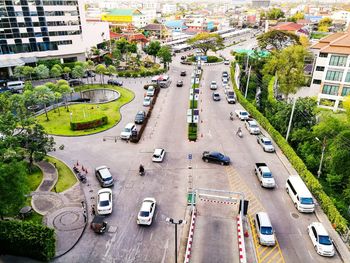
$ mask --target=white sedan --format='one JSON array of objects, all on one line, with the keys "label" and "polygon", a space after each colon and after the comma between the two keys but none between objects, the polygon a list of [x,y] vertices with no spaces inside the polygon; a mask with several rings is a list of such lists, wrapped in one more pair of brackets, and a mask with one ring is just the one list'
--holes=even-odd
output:
[{"label": "white sedan", "polygon": [[148,96],[146,96],[145,98],[144,96],[143,106],[150,106],[151,102],[152,102],[152,98]]},{"label": "white sedan", "polygon": [[97,213],[100,215],[104,215],[111,214],[112,212],[112,190],[108,188],[105,188],[98,191],[97,208]]},{"label": "white sedan", "polygon": [[312,222],[308,227],[308,233],[315,249],[318,254],[323,256],[327,256],[331,257],[334,256],[335,252],[334,246],[332,241],[322,223],[318,222]]},{"label": "white sedan", "polygon": [[247,120],[245,123],[245,125],[250,134],[252,134],[259,135],[260,133],[260,129],[256,121],[254,120]]},{"label": "white sedan", "polygon": [[147,90],[146,95],[149,97],[153,97],[155,93],[155,88],[153,86],[149,86]]},{"label": "white sedan", "polygon": [[156,202],[155,198],[151,197],[148,197],[143,200],[140,211],[139,211],[137,220],[137,224],[142,225],[151,225],[153,220],[154,213],[156,208]]},{"label": "white sedan", "polygon": [[152,161],[155,162],[162,162],[164,158],[165,154],[165,150],[161,148],[158,148],[157,150],[156,148],[152,157]]}]

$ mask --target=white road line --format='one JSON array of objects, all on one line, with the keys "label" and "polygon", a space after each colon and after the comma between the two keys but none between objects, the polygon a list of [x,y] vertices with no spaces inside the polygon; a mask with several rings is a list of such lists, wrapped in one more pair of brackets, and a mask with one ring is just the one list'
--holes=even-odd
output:
[{"label": "white road line", "polygon": [[161,263],[164,263],[165,262],[166,254],[167,250],[169,246],[169,239],[167,239],[165,244],[164,247],[164,251]]},{"label": "white road line", "polygon": [[153,233],[151,233],[150,237],[150,241],[151,241],[153,237]]},{"label": "white road line", "polygon": [[301,237],[302,235],[302,233],[300,229],[299,228],[297,229],[300,235]]},{"label": "white road line", "polygon": [[312,260],[314,260],[314,259],[310,251],[308,251],[309,255]]}]

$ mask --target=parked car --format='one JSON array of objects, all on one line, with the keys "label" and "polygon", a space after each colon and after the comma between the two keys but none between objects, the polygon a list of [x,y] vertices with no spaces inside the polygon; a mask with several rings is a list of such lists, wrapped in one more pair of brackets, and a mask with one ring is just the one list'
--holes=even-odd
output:
[{"label": "parked car", "polygon": [[92,221],[91,222],[90,226],[92,230],[96,233],[101,234],[105,233],[107,229],[107,222],[105,220],[105,216],[101,215],[95,215]]},{"label": "parked car", "polygon": [[230,65],[230,61],[228,60],[224,60],[224,65]]},{"label": "parked car", "polygon": [[138,214],[137,220],[137,224],[142,225],[151,225],[153,220],[154,213],[156,208],[156,202],[155,198],[151,197],[148,197],[143,200],[140,210]]},{"label": "parked car", "polygon": [[266,164],[264,163],[255,163],[255,168],[254,170],[257,177],[260,182],[261,186],[267,188],[274,188],[275,186],[275,180],[270,170]]},{"label": "parked car", "polygon": [[228,82],[228,78],[222,78],[222,81],[223,85],[228,85],[229,81]]},{"label": "parked car", "polygon": [[177,86],[178,87],[182,87],[183,85],[183,81],[177,81],[176,87]]},{"label": "parked car", "polygon": [[144,121],[146,116],[146,112],[142,110],[140,111],[138,111],[135,117],[135,123],[138,124],[142,124]]},{"label": "parked car", "polygon": [[212,90],[216,90],[218,87],[216,81],[211,81],[210,88]]},{"label": "parked car", "polygon": [[234,104],[236,103],[235,94],[233,91],[227,91],[226,94],[226,99],[229,104]]},{"label": "parked car", "polygon": [[218,152],[214,151],[210,152],[208,151],[204,151],[202,155],[202,160],[206,162],[214,162],[219,163],[222,165],[229,165],[230,163],[230,159],[229,157],[222,154]]},{"label": "parked car", "polygon": [[254,222],[258,237],[258,240],[261,245],[268,246],[273,246],[276,244],[274,232],[271,222],[267,213],[265,212],[258,212],[255,216],[255,220]]},{"label": "parked car", "polygon": [[105,188],[98,191],[97,206],[97,213],[100,215],[104,215],[111,214],[113,205],[112,204],[112,190],[107,188]]},{"label": "parked car", "polygon": [[152,97],[146,96],[145,98],[144,96],[143,105],[144,106],[150,106],[152,101]]},{"label": "parked car", "polygon": [[165,150],[161,148],[157,148],[157,150],[156,148],[152,157],[152,161],[155,162],[162,162],[164,158],[165,154]]},{"label": "parked car", "polygon": [[154,86],[149,86],[146,92],[146,96],[153,97],[155,93],[155,89]]},{"label": "parked car", "polygon": [[267,152],[275,152],[275,149],[273,145],[271,140],[268,138],[262,135],[260,135],[257,137],[257,141],[259,145],[260,144],[264,151]]},{"label": "parked car", "polygon": [[116,79],[109,79],[107,82],[107,84],[111,85],[122,86],[123,84],[123,82]]},{"label": "parked car", "polygon": [[76,79],[71,79],[67,81],[69,82],[68,83],[70,87],[72,87],[81,85],[85,84],[80,80]]},{"label": "parked car", "polygon": [[121,139],[125,139],[126,140],[130,139],[131,135],[132,135],[133,131],[136,131],[136,125],[133,123],[128,123],[125,127],[123,131],[121,132],[120,137]]},{"label": "parked car", "polygon": [[220,94],[217,92],[213,92],[212,97],[214,101],[220,101],[221,97],[220,99]]},{"label": "parked car", "polygon": [[186,74],[187,76],[186,71],[181,71],[180,76],[186,76]]},{"label": "parked car", "polygon": [[260,133],[261,132],[259,127],[256,121],[254,120],[247,120],[245,123],[245,125],[250,134],[259,135]]},{"label": "parked car", "polygon": [[327,256],[331,257],[335,255],[335,251],[332,239],[329,237],[328,233],[322,224],[323,223],[317,222],[312,222],[308,227],[308,233],[314,247],[317,253],[322,256]]},{"label": "parked car", "polygon": [[114,185],[114,180],[109,170],[106,166],[102,166],[95,168],[95,175],[99,182],[102,187],[109,187]]}]

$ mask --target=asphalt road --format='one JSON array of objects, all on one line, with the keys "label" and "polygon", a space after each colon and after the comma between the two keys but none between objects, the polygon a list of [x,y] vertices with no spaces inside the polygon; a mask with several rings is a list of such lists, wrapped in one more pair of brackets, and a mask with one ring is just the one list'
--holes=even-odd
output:
[{"label": "asphalt road", "polygon": [[[186,195],[189,184],[189,174],[193,175],[193,187],[203,187],[217,189],[230,190],[229,179],[224,167],[202,162],[201,155],[204,150],[218,150],[231,157],[233,166],[238,172],[241,180],[247,184],[269,214],[286,261],[287,262],[340,262],[338,256],[331,259],[322,258],[316,254],[306,233],[306,226],[313,221],[317,221],[315,216],[302,214],[296,211],[283,187],[288,174],[277,155],[264,153],[257,143],[255,137],[250,135],[243,128],[244,138],[240,139],[233,134],[239,126],[243,127],[243,122],[229,120],[229,112],[241,106],[226,104],[222,87],[218,88],[223,100],[216,102],[212,100],[209,84],[212,79],[221,84],[221,72],[229,67],[221,65],[204,67],[204,73],[201,84],[200,105],[200,117],[203,122],[199,125],[199,140],[193,144],[187,141],[186,113],[188,106],[190,79],[190,74],[184,78],[179,76],[179,72],[185,69],[189,73],[194,67],[181,65],[178,54],[168,74],[173,81],[170,87],[161,91],[142,140],[138,144],[126,143],[122,141],[102,140],[103,136],[118,136],[125,125],[132,121],[137,111],[143,108],[142,104],[145,80],[125,80],[123,85],[135,91],[135,99],[121,109],[122,119],[118,125],[108,131],[94,135],[74,138],[56,137],[56,143],[65,145],[64,151],[57,151],[53,154],[71,166],[77,161],[89,170],[88,183],[83,186],[90,207],[96,200],[96,194],[100,187],[92,171],[96,166],[107,165],[116,180],[113,190],[113,214],[108,217],[109,232],[102,236],[95,235],[88,227],[79,243],[67,254],[54,261],[59,262],[174,262],[174,227],[165,222],[166,217],[177,219],[184,218],[186,207]],[[220,218],[220,231],[226,238],[217,239],[213,234],[215,227],[213,210],[208,211],[206,206],[200,222],[202,227],[195,233],[195,237],[207,236],[206,243],[197,244],[195,255],[205,255],[211,252],[206,246],[215,243],[219,247],[226,247],[228,235],[223,229],[231,228],[231,222],[227,221],[227,210],[221,211],[219,208],[216,212]],[[272,191],[261,189],[252,171],[255,162],[266,162],[276,177],[278,187]],[[154,223],[149,227],[141,227],[136,224],[136,217],[144,197],[155,197],[158,203]],[[167,152],[164,163],[154,164],[151,160],[153,149],[163,147]],[[235,262],[236,250],[235,240],[232,234],[230,242],[232,249],[232,255],[217,249],[212,256],[225,254],[230,262]],[[137,170],[140,163],[145,164],[146,176],[138,177]],[[189,171],[187,156],[189,152],[193,154],[193,171]],[[181,89],[174,86],[178,79],[183,79],[185,84]],[[192,262],[206,262],[199,258],[194,258]],[[179,226],[179,236],[183,228]]]}]

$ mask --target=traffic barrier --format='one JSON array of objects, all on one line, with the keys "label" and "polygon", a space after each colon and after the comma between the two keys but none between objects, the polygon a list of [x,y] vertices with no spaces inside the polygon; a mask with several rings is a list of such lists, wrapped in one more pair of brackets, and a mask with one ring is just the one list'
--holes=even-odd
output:
[{"label": "traffic barrier", "polygon": [[189,263],[190,261],[191,252],[193,241],[194,231],[195,227],[196,215],[196,211],[195,207],[193,207],[191,220],[191,224],[189,232],[188,239],[187,243],[185,256],[184,263]]},{"label": "traffic barrier", "polygon": [[239,257],[240,263],[245,263],[247,262],[246,255],[244,237],[244,232],[243,228],[242,219],[240,215],[238,215],[237,218],[237,231],[238,239]]}]

